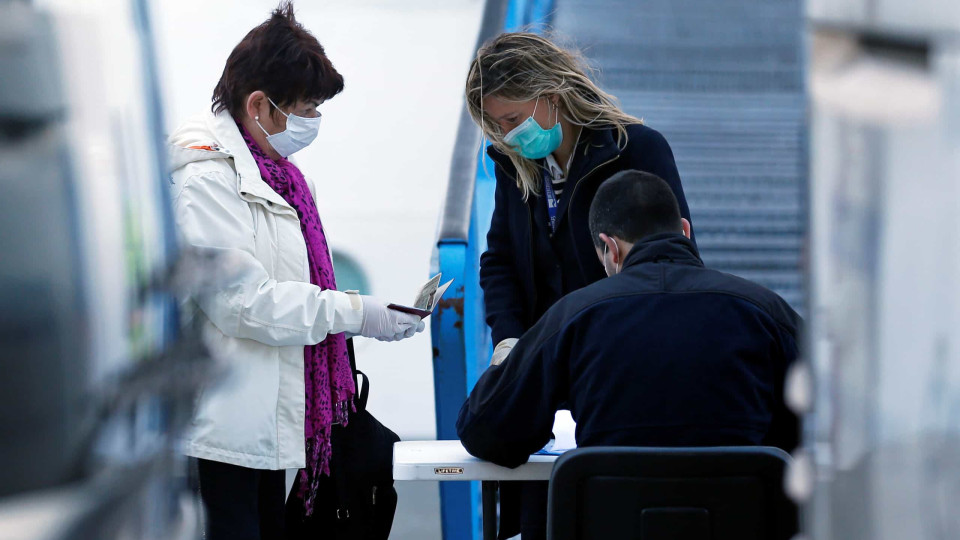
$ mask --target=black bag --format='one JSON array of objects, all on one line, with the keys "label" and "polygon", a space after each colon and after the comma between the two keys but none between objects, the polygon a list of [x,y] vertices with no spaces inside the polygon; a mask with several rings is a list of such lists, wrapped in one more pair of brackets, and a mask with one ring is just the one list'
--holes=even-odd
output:
[{"label": "black bag", "polygon": [[397,494],[394,488],[392,475],[393,445],[401,438],[374,418],[366,409],[370,381],[366,375],[356,369],[352,340],[347,340],[352,370],[359,378],[355,412],[351,411],[348,424],[344,426],[336,425],[332,427],[331,441],[332,447],[331,476],[321,476],[311,516],[305,518],[302,500],[297,495],[300,485],[299,472],[286,503],[286,535],[289,540],[388,540],[397,504]]}]

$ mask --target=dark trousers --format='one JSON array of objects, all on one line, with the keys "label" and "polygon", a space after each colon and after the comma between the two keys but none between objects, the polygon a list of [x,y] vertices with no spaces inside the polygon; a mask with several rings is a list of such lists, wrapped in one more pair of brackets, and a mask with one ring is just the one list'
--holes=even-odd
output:
[{"label": "dark trousers", "polygon": [[285,501],[286,495],[284,470],[265,470],[253,469],[202,459],[197,459],[200,494],[206,510],[205,540],[284,540]]},{"label": "dark trousers", "polygon": [[504,539],[520,534],[523,540],[546,540],[547,505],[548,493],[548,481],[529,481],[515,482],[499,482],[500,519],[499,538]]}]

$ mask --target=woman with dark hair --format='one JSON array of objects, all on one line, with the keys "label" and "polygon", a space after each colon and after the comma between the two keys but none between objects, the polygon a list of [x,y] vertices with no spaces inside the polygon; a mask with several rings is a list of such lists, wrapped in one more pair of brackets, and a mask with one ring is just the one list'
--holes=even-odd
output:
[{"label": "woman with dark hair", "polygon": [[224,384],[203,394],[184,448],[187,455],[198,458],[200,490],[207,512],[206,539],[273,539],[284,537],[285,469],[301,469],[298,496],[310,516],[320,476],[330,474],[331,426],[346,421],[356,388],[348,356],[347,337],[358,335],[391,342],[412,336],[425,328],[419,317],[386,308],[384,303],[370,297],[337,290],[328,243],[316,207],[317,189],[287,157],[313,142],[322,119],[317,107],[343,90],[343,80],[314,36],[295,20],[292,5],[284,1],[268,20],[250,31],[232,51],[214,92],[212,112],[184,123],[172,136],[172,191],[176,218],[186,242],[196,248],[225,254],[232,267],[216,289],[193,295],[214,353],[231,371]]}]

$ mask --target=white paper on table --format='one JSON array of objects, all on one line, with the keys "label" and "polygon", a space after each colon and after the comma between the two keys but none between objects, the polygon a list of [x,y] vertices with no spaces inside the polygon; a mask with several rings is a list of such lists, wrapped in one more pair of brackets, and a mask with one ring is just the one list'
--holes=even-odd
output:
[{"label": "white paper on table", "polygon": [[577,447],[575,435],[576,431],[576,424],[569,410],[560,410],[555,413],[555,421],[552,430],[555,438],[548,443],[539,453],[544,454],[551,454],[558,455]]}]

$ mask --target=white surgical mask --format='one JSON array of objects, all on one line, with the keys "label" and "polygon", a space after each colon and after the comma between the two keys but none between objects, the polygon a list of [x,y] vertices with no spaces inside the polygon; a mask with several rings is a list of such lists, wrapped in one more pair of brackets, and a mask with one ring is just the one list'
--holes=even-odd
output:
[{"label": "white surgical mask", "polygon": [[266,136],[268,142],[281,157],[286,157],[308,146],[317,137],[321,119],[320,115],[313,118],[302,117],[292,114],[285,113],[268,97],[268,101],[287,118],[286,129],[279,133],[270,135],[259,122],[259,117],[256,118],[256,122]]},{"label": "white surgical mask", "polygon": [[[619,273],[621,268],[621,263],[617,263],[616,267],[616,271],[612,273],[607,269],[606,259],[606,255],[608,250],[606,242],[604,246],[603,263],[604,269],[608,276],[609,277]],[[615,243],[617,257],[619,258],[619,245]]]}]

